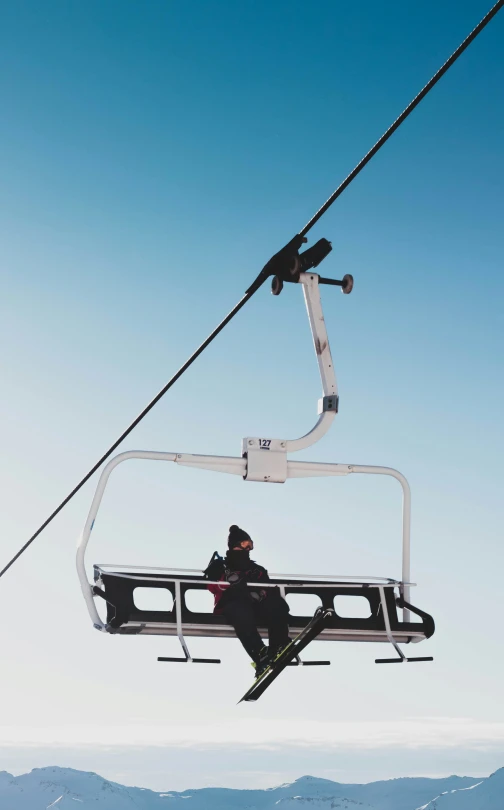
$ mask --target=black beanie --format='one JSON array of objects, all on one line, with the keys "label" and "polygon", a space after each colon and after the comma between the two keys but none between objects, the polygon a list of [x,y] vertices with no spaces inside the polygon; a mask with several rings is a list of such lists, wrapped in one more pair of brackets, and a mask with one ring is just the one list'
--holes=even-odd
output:
[{"label": "black beanie", "polygon": [[240,543],[246,540],[251,540],[250,536],[246,532],[236,525],[232,525],[229,530],[228,541],[228,548],[232,549],[235,547],[240,545]]}]

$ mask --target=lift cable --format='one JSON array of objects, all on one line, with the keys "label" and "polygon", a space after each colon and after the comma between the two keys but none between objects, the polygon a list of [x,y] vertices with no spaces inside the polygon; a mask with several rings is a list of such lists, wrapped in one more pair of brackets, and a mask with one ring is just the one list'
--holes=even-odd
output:
[{"label": "lift cable", "polygon": [[504,5],[504,0],[498,0],[491,9],[430,80],[374,145],[309,221],[299,233],[304,237],[309,231],[366,165],[440,79],[469,45]]},{"label": "lift cable", "polygon": [[9,569],[106,460],[201,354],[258,290],[269,276],[276,275],[287,280],[292,280],[289,276],[289,268],[293,257],[299,257],[298,250],[306,240],[305,235],[321,217],[389,138],[487,24],[504,5],[504,0],[498,0],[492,8],[395,121],[298,234],[280,251],[272,257],[242,298],[214,330],[116,440],[21,548],[0,572],[1,578]]},{"label": "lift cable", "polygon": [[259,287],[246,293],[230,312],[173,376],[108,449],[66,497],[0,572],[0,578],[4,574],[56,516],[123,441],[143,419],[164,395],[177,381],[205,349],[248,301]]}]

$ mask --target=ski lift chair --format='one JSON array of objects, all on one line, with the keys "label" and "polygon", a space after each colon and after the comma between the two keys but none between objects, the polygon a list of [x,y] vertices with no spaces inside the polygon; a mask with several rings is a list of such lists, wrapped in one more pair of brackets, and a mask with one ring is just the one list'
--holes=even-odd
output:
[{"label": "ski lift chair", "polygon": [[[329,476],[344,476],[352,474],[385,475],[395,478],[402,487],[402,580],[374,577],[273,575],[268,587],[277,587],[286,599],[291,594],[309,594],[319,598],[321,605],[333,612],[318,639],[330,641],[353,641],[384,642],[391,643],[398,655],[389,659],[375,659],[379,663],[433,660],[429,657],[407,658],[398,645],[423,641],[434,634],[434,621],[429,614],[412,605],[410,601],[410,489],[406,479],[399,471],[386,467],[290,460],[287,454],[302,450],[318,441],[328,430],[338,410],[337,384],[321,305],[319,283],[337,283],[346,293],[351,291],[353,281],[349,275],[340,282],[320,278],[316,273],[300,273],[297,280],[302,285],[323,387],[323,396],[319,403],[319,418],[313,430],[297,440],[249,437],[243,440],[241,457],[229,457],[168,452],[132,451],[119,454],[106,465],[101,475],[77,549],[77,570],[84,598],[94,627],[103,632],[124,635],[161,635],[178,637],[184,654],[183,658],[161,658],[157,660],[202,663],[221,663],[218,659],[191,658],[185,638],[191,636],[224,638],[236,636],[233,629],[220,615],[189,610],[187,598],[189,591],[206,590],[209,583],[201,571],[136,567],[103,564],[94,566],[94,583],[89,583],[85,566],[85,553],[110,474],[119,464],[131,459],[169,461],[181,467],[192,467],[240,476],[246,481],[284,483],[290,478]],[[136,588],[163,589],[171,594],[172,604],[165,610],[141,610],[135,604]],[[368,601],[369,614],[366,618],[347,616],[338,611],[338,598],[351,595]],[[291,637],[296,636],[310,620],[310,616],[290,615],[289,630]],[[106,619],[102,620],[97,610],[96,598],[106,601]],[[282,285],[273,280],[273,292],[278,294]],[[411,613],[416,615],[420,621],[411,621]],[[266,635],[266,628],[258,628],[262,636]]]}]

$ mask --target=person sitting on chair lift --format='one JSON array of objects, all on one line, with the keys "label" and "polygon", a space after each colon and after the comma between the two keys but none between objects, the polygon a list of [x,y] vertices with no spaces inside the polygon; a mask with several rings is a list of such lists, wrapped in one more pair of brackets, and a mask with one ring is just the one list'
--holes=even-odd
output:
[{"label": "person sitting on chair lift", "polygon": [[[229,528],[228,550],[224,559],[215,552],[204,574],[209,579],[223,584],[209,584],[208,589],[214,594],[215,600],[214,613],[223,615],[234,628],[237,636],[246,651],[252,659],[258,677],[289,642],[288,625],[289,607],[276,588],[252,589],[247,587],[247,583],[269,583],[269,577],[266,569],[250,559],[250,553],[254,546],[252,538],[235,524]],[[257,628],[259,626],[267,626],[269,641],[269,649],[264,645]]]}]

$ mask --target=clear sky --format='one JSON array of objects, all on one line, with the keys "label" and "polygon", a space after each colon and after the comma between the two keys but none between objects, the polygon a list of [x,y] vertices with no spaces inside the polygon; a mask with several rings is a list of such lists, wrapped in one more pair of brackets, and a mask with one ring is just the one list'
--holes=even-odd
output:
[{"label": "clear sky", "polygon": [[[97,482],[90,483],[0,583],[2,666],[1,767],[17,772],[48,763],[86,768],[130,784],[177,789],[206,785],[267,786],[308,773],[348,782],[405,775],[485,774],[504,764],[502,601],[503,228],[504,18],[501,12],[310,234],[310,243],[323,236],[334,244],[323,274],[353,273],[357,282],[351,297],[324,287],[325,312],[340,387],[341,409],[331,433],[303,459],[388,465],[405,472],[413,491],[412,570],[416,602],[436,617],[437,635],[414,652],[435,655],[435,663],[404,668],[374,666],[383,649],[346,644],[313,646],[313,654],[330,655],[333,667],[286,672],[258,704],[235,706],[252,673],[238,642],[192,640],[194,654],[223,657],[222,667],[181,667],[157,664],[156,656],[178,654],[175,639],[109,637],[93,631],[75,578],[74,551]],[[296,233],[489,8],[489,0],[274,2],[20,0],[1,3],[0,138],[1,552],[3,565],[237,300],[268,258]],[[256,559],[273,571],[400,576],[400,492],[395,482],[357,478],[292,482],[275,488],[160,464],[129,462],[112,479],[89,550],[90,561],[202,568],[236,521],[254,535]],[[123,446],[239,456],[242,436],[261,435],[295,438],[313,426],[320,387],[300,290],[290,287],[277,299],[265,287]]]}]

